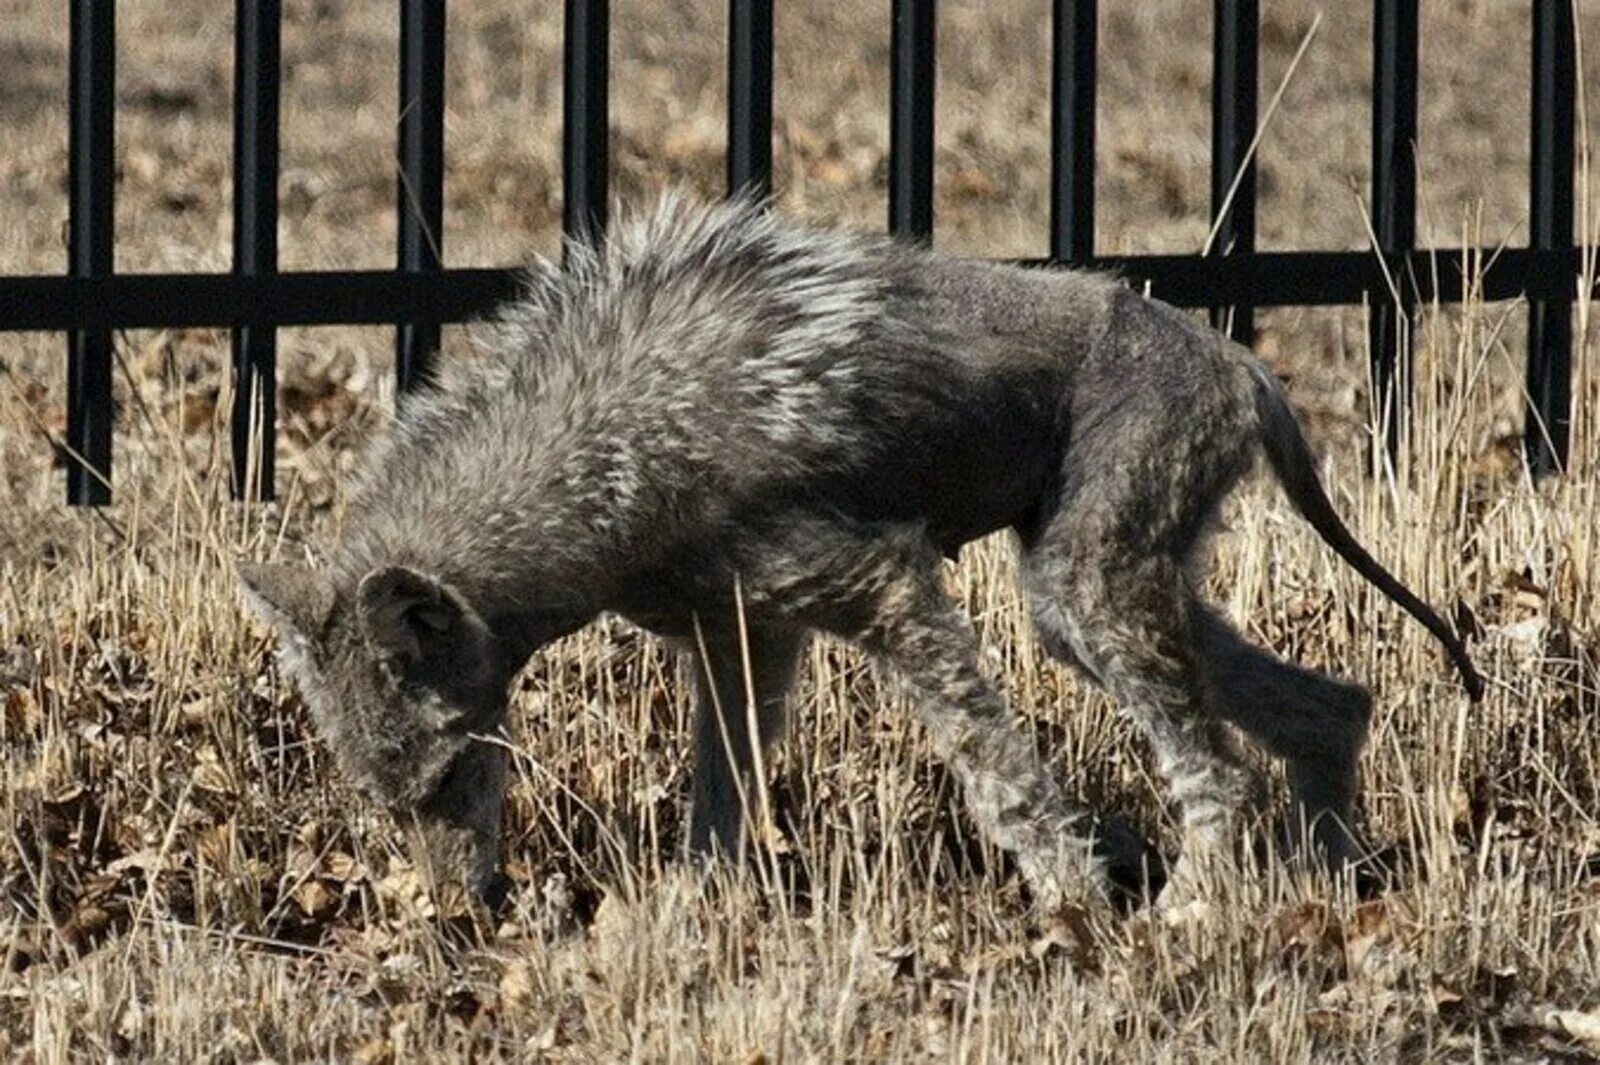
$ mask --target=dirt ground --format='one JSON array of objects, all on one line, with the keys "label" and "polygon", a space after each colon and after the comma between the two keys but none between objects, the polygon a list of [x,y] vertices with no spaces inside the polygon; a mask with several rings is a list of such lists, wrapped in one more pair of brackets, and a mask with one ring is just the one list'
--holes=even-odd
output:
[{"label": "dirt ground", "polygon": [[[62,506],[63,339],[0,333],[0,1007],[0,1058],[23,1060],[806,1060],[1600,1060],[1600,672],[1595,325],[1579,306],[1573,472],[1533,486],[1519,467],[1523,307],[1423,308],[1414,344],[1418,393],[1411,442],[1396,470],[1373,474],[1363,309],[1263,311],[1257,348],[1288,385],[1326,457],[1334,497],[1365,542],[1472,634],[1492,691],[1469,709],[1428,640],[1334,561],[1267,484],[1245,489],[1219,542],[1212,596],[1257,640],[1301,661],[1373,684],[1380,705],[1365,766],[1364,830],[1389,848],[1394,881],[1368,898],[1269,862],[1199,921],[1031,910],[1011,866],[977,845],[948,779],[897,697],[843,647],[813,649],[773,786],[774,825],[759,873],[705,889],[676,862],[689,767],[677,666],[620,622],[603,624],[537,656],[513,697],[517,774],[506,816],[513,905],[495,922],[423,891],[389,821],[345,788],[231,587],[234,558],[291,557],[337,529],[348,472],[392,410],[392,329],[289,329],[280,333],[280,503],[247,509],[226,501],[227,334],[216,330],[133,331],[118,337],[117,505],[91,514]],[[229,261],[231,17],[225,4],[119,3],[116,264],[123,271],[225,271]],[[280,256],[284,269],[376,268],[394,263],[395,10],[393,4],[285,0]],[[450,265],[505,265],[558,248],[561,5],[457,0],[449,6],[445,258]],[[1048,2],[947,0],[940,5],[935,244],[977,256],[1042,255],[1048,227]],[[1208,233],[1210,4],[1102,2],[1097,242],[1102,253],[1196,251]],[[1426,246],[1515,246],[1527,240],[1529,5],[1509,0],[1431,0],[1423,5],[1418,239]],[[1369,5],[1262,4],[1261,107],[1284,90],[1260,143],[1260,247],[1364,248],[1371,70]],[[780,210],[823,223],[878,230],[886,215],[889,4],[778,3],[774,157]],[[722,192],[724,5],[655,0],[613,4],[612,190],[627,205],[671,184]],[[1120,811],[1171,852],[1172,818],[1145,751],[1109,705],[1037,649],[1012,584],[1008,545],[970,549],[950,581],[973,611],[993,670],[1086,803]],[[0,0],[0,274],[65,269],[66,5],[42,0]],[[1583,87],[1600,85],[1600,9],[1578,0]],[[1580,231],[1600,244],[1600,201],[1580,176]]]}]

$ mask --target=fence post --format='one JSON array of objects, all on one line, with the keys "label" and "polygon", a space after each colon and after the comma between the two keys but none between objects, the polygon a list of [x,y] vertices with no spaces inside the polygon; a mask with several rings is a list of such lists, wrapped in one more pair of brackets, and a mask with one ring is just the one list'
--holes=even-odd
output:
[{"label": "fence post", "polygon": [[563,85],[563,225],[566,238],[597,241],[603,236],[607,221],[609,22],[608,0],[566,0]]},{"label": "fence post", "polygon": [[1085,266],[1094,259],[1095,155],[1097,27],[1097,0],[1054,0],[1052,20],[1050,261]]},{"label": "fence post", "polygon": [[1397,453],[1409,397],[1412,313],[1414,304],[1413,282],[1409,275],[1409,254],[1415,247],[1415,205],[1418,57],[1418,0],[1375,0],[1373,77],[1371,222],[1380,254],[1397,291],[1373,293],[1370,301],[1369,344],[1375,410],[1385,431],[1384,446],[1392,459]]},{"label": "fence post", "polygon": [[924,243],[931,243],[933,218],[932,190],[935,107],[935,57],[936,5],[934,0],[894,0],[892,19],[891,115],[889,185],[889,229],[892,234]]},{"label": "fence post", "polygon": [[[105,0],[73,0],[70,13],[69,118],[69,273],[76,278],[101,278],[112,274],[114,227],[114,4]],[[112,333],[107,328],[73,330],[68,337],[67,501],[73,505],[102,505],[110,502],[113,408],[112,385]]]},{"label": "fence post", "polygon": [[[1572,0],[1533,0],[1530,184],[1531,248],[1568,252],[1566,291],[1575,292],[1578,270],[1573,251],[1574,196],[1575,40]],[[1570,445],[1572,309],[1570,298],[1531,301],[1527,340],[1526,379],[1528,406],[1525,414],[1524,449],[1527,463],[1535,477],[1565,469]]]},{"label": "fence post", "polygon": [[727,184],[729,196],[749,194],[761,201],[771,192],[772,150],[773,28],[772,0],[730,0],[729,13]]},{"label": "fence post", "polygon": [[[1254,252],[1256,231],[1256,161],[1249,151],[1256,130],[1258,94],[1258,0],[1214,0],[1211,199],[1215,236],[1208,251],[1212,256]],[[1214,306],[1211,310],[1212,325],[1227,329],[1232,338],[1248,346],[1254,339],[1253,308],[1246,306]]]},{"label": "fence post", "polygon": [[[244,278],[271,275],[277,271],[281,0],[235,0],[233,191],[233,273]],[[231,330],[231,347],[235,386],[231,416],[231,489],[234,499],[271,500],[274,496],[275,438],[275,330],[272,326],[248,325]],[[259,463],[251,479],[252,442],[259,446]]]},{"label": "fence post", "polygon": [[[398,269],[407,273],[438,273],[442,264],[444,97],[446,12],[444,0],[402,0],[400,24],[399,101],[399,176],[397,192]],[[396,374],[398,390],[403,394],[418,386],[428,375],[440,344],[440,324],[436,321],[412,321],[399,324],[396,335]]]}]

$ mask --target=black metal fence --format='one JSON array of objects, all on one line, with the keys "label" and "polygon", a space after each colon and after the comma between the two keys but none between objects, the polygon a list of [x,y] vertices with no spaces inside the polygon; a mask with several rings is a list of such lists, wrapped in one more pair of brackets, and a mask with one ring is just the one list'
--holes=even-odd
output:
[{"label": "black metal fence", "polygon": [[[400,0],[398,245],[395,271],[277,271],[277,211],[280,0],[236,0],[233,271],[226,274],[115,274],[112,261],[114,1],[70,0],[69,269],[65,276],[0,277],[0,330],[58,330],[68,332],[67,499],[77,505],[109,502],[112,470],[112,331],[135,327],[231,326],[236,387],[232,418],[235,489],[271,497],[275,374],[274,329],[284,325],[395,324],[398,385],[412,388],[437,351],[441,324],[476,317],[515,292],[514,270],[441,268],[445,0]],[[1374,381],[1380,398],[1403,401],[1402,334],[1418,301],[1461,301],[1470,290],[1486,299],[1529,298],[1526,455],[1538,473],[1565,467],[1569,439],[1571,314],[1582,272],[1573,237],[1575,59],[1574,0],[1532,0],[1530,247],[1518,249],[1415,249],[1415,198],[1419,0],[1374,0],[1371,211],[1376,247],[1367,252],[1255,251],[1255,165],[1249,149],[1257,124],[1257,0],[1214,0],[1212,204],[1222,215],[1209,255],[1096,256],[1094,235],[1095,108],[1098,7],[1096,0],[1053,0],[1050,262],[1116,267],[1173,304],[1208,308],[1239,337],[1249,340],[1254,306],[1368,304]],[[911,240],[932,235],[936,0],[893,0],[888,229]],[[606,226],[609,0],[565,0],[564,225],[568,234],[598,237]],[[773,0],[729,0],[727,181],[730,190],[771,187]],[[261,467],[249,472],[251,434],[261,441]]]}]

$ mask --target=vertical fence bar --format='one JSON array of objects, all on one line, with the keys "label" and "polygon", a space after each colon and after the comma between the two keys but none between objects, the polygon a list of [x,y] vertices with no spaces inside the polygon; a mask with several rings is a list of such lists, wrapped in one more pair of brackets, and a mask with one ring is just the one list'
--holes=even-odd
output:
[{"label": "vertical fence bar", "polygon": [[[399,176],[397,192],[398,269],[408,273],[437,273],[441,268],[442,253],[445,44],[446,20],[445,0],[402,0],[400,26],[399,102]],[[440,326],[438,322],[420,321],[400,324],[396,336],[396,373],[398,389],[403,393],[416,387],[427,376],[440,344]]]},{"label": "vertical fence bar", "polygon": [[[277,271],[281,0],[235,0],[235,30],[233,182],[233,272],[243,276],[269,275]],[[264,501],[274,498],[275,406],[275,330],[270,327],[250,325],[231,330],[231,345],[235,387],[231,416],[232,494],[239,500],[253,489],[253,499]],[[259,463],[251,480],[252,441],[259,447]]]},{"label": "vertical fence bar", "polygon": [[1097,0],[1054,0],[1052,25],[1050,255],[1051,261],[1087,265],[1094,258],[1095,150],[1097,33]]},{"label": "vertical fence bar", "polygon": [[[79,278],[108,277],[113,271],[114,198],[114,5],[106,0],[71,0],[69,34],[69,273]],[[112,333],[107,329],[72,331],[68,337],[67,503],[74,505],[102,505],[110,502],[113,406],[112,387]]]},{"label": "vertical fence bar", "polygon": [[[1258,0],[1214,0],[1214,59],[1212,89],[1212,143],[1211,198],[1213,219],[1220,218],[1209,252],[1213,255],[1251,252],[1255,249],[1257,184],[1255,158],[1248,155],[1257,119],[1258,85]],[[1254,339],[1253,308],[1245,306],[1211,308],[1211,321],[1220,328],[1226,325],[1231,337],[1247,345]]]},{"label": "vertical fence bar", "polygon": [[933,213],[932,193],[935,98],[935,44],[936,6],[934,0],[893,0],[889,200],[889,231],[925,243],[931,241]]},{"label": "vertical fence bar", "polygon": [[771,193],[772,159],[773,17],[772,0],[730,0],[729,27],[727,184],[729,195],[748,193],[762,199]]},{"label": "vertical fence bar", "polygon": [[[1575,41],[1572,0],[1533,0],[1530,190],[1531,247],[1541,250],[1572,250],[1574,230],[1574,131],[1576,78]],[[1532,301],[1529,310],[1526,373],[1528,408],[1525,415],[1524,450],[1531,471],[1538,477],[1566,468],[1570,443],[1572,307],[1570,300]],[[1574,259],[1566,288],[1575,289],[1577,264]]]},{"label": "vertical fence bar", "polygon": [[[1391,457],[1398,451],[1402,416],[1408,403],[1410,336],[1413,295],[1411,281],[1405,274],[1405,257],[1415,246],[1415,204],[1418,60],[1418,0],[1375,0],[1373,80],[1371,221],[1378,245],[1399,293],[1398,305],[1392,292],[1372,293],[1369,326],[1369,345],[1376,410],[1387,431],[1385,444]],[[1406,352],[1406,365],[1400,363],[1400,352]]]},{"label": "vertical fence bar", "polygon": [[566,0],[563,114],[563,221],[565,234],[572,239],[597,240],[603,235],[607,220],[608,96],[609,20],[608,0]]}]

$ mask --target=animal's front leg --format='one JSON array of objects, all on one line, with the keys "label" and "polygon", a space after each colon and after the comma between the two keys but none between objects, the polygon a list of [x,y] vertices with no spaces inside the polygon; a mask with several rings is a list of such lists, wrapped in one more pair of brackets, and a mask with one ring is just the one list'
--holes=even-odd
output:
[{"label": "animal's front leg", "polygon": [[[736,626],[703,624],[686,645],[695,677],[695,761],[690,838],[691,851],[702,855],[718,850],[729,856],[739,856],[744,824],[752,822],[758,800],[757,754],[782,734],[785,707],[804,633],[749,625],[743,640]],[[750,727],[753,716],[757,728],[754,743]]]},{"label": "animal's front leg", "polygon": [[1214,893],[1236,870],[1241,824],[1255,805],[1255,784],[1223,723],[1205,712],[1204,683],[1184,612],[1189,601],[1181,568],[1165,558],[1103,557],[1107,536],[1044,544],[1027,558],[1035,616],[1051,637],[1046,645],[1063,644],[1142,729],[1180,807],[1184,850],[1159,899],[1164,906],[1181,907]]}]

